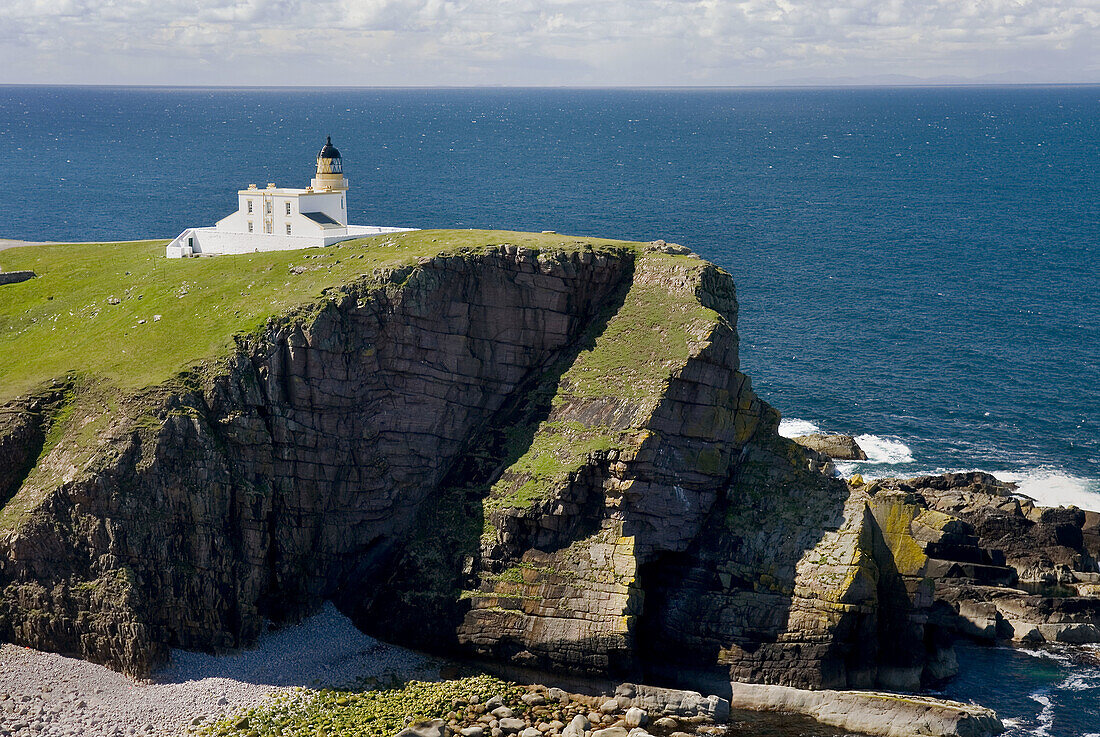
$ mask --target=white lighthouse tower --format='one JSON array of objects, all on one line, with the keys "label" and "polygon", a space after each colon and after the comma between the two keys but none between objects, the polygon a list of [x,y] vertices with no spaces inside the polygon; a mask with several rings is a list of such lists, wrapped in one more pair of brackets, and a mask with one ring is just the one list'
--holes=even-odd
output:
[{"label": "white lighthouse tower", "polygon": [[346,199],[349,186],[344,176],[342,158],[329,136],[316,157],[316,174],[306,189],[280,188],[271,182],[262,190],[254,184],[238,192],[238,210],[210,227],[189,228],[174,239],[166,248],[166,256],[170,258],[306,248],[327,246],[344,240],[378,234],[407,231],[412,228],[349,225]]}]

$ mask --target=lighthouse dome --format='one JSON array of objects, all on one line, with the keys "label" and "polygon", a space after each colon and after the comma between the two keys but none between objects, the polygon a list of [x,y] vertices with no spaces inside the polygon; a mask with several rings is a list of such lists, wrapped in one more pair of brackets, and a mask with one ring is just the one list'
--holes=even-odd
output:
[{"label": "lighthouse dome", "polygon": [[334,159],[340,159],[341,157],[340,152],[332,144],[330,135],[328,136],[326,142],[321,149],[317,158]]}]

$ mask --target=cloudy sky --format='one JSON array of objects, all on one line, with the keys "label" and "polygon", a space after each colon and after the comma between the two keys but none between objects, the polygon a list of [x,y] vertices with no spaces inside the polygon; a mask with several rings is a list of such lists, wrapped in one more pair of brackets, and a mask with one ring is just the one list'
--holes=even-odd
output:
[{"label": "cloudy sky", "polygon": [[1100,82],[1100,0],[65,0],[0,0],[0,83],[303,85],[746,85],[809,81],[883,81],[899,74],[923,79],[1013,82]]}]

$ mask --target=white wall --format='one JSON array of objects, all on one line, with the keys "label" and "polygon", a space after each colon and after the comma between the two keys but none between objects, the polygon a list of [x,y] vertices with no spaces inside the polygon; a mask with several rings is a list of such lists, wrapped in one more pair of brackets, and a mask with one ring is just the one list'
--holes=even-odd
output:
[{"label": "white wall", "polygon": [[299,195],[299,206],[303,212],[322,212],[343,225],[348,224],[345,193],[311,193]]},{"label": "white wall", "polygon": [[[260,251],[289,250],[313,247],[322,247],[353,238],[386,233],[404,232],[413,229],[375,226],[349,226],[346,230],[340,227],[335,234],[294,235],[290,236],[274,234],[270,235],[259,233],[232,233],[212,227],[186,229],[166,247],[166,257],[176,258],[194,255],[239,254]],[[194,245],[188,247],[189,241]]]},{"label": "white wall", "polygon": [[[265,234],[265,220],[270,222],[272,235],[285,235],[288,222],[292,227],[292,234],[297,234],[302,228],[309,232],[318,225],[311,220],[298,218],[301,212],[322,212],[342,224],[347,225],[346,196],[342,193],[281,193],[277,190],[261,190],[257,189],[238,194],[238,211],[218,221],[215,225],[219,230],[236,233],[249,233],[248,222],[253,224],[253,233]],[[253,206],[253,211],[250,215],[247,210],[249,201]],[[266,211],[270,206],[270,219]],[[289,215],[286,209],[290,204]]]}]

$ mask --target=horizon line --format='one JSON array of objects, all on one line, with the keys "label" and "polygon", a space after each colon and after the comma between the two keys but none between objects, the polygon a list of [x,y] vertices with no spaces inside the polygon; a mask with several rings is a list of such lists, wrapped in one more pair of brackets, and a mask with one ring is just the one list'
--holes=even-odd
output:
[{"label": "horizon line", "polygon": [[113,88],[203,90],[641,90],[664,91],[687,90],[767,90],[790,89],[876,89],[935,88],[986,88],[1091,87],[1100,86],[1100,81],[1060,82],[945,82],[925,81],[903,82],[839,82],[833,83],[787,83],[720,85],[518,85],[496,84],[468,85],[403,84],[387,85],[309,85],[191,84],[141,83],[70,83],[0,82],[0,88]]}]

